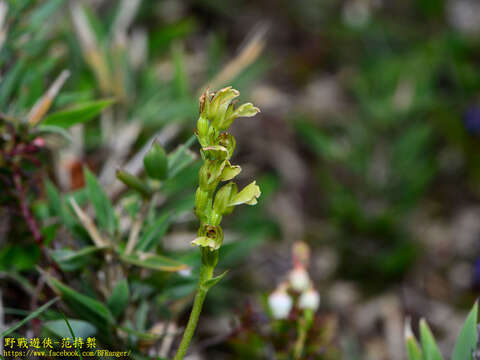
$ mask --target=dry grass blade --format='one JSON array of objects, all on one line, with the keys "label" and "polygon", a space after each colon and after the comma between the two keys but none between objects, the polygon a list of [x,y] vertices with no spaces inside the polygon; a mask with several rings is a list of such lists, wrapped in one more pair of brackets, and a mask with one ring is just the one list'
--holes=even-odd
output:
[{"label": "dry grass blade", "polygon": [[120,6],[118,13],[113,26],[113,33],[116,41],[120,40],[125,38],[126,31],[131,24],[136,15],[141,1],[139,0],[122,0]]},{"label": "dry grass blade", "polygon": [[0,51],[2,47],[5,40],[6,39],[8,30],[6,26],[5,27],[5,22],[6,16],[8,12],[8,6],[6,2],[4,1],[0,1]]},{"label": "dry grass blade", "polygon": [[96,246],[101,248],[108,247],[108,242],[102,238],[96,226],[89,216],[79,207],[74,198],[70,198],[70,203],[80,221],[92,239]]},{"label": "dry grass blade", "polygon": [[74,27],[80,42],[84,58],[93,70],[97,78],[100,87],[103,93],[109,93],[110,91],[111,77],[107,63],[99,48],[98,43],[89,23],[84,9],[79,2],[74,2],[70,8]]},{"label": "dry grass blade", "polygon": [[138,240],[138,235],[139,235],[143,225],[146,214],[147,214],[150,203],[150,202],[146,201],[142,206],[132,227],[129,236],[127,244],[125,251],[125,254],[129,254],[132,252],[136,245]]},{"label": "dry grass blade", "polygon": [[141,130],[139,123],[135,118],[133,120],[115,130],[113,136],[111,137],[109,146],[110,150],[109,156],[104,165],[101,172],[100,178],[101,184],[110,184],[114,182],[116,169],[119,164],[123,163],[135,142]]},{"label": "dry grass blade", "polygon": [[201,88],[200,93],[203,93],[209,86],[213,89],[220,88],[233,79],[240,73],[257,59],[263,50],[266,44],[266,36],[268,28],[266,24],[262,24],[257,26],[250,38],[242,48],[237,56],[226,64],[220,72],[207,84],[206,84]]},{"label": "dry grass blade", "polygon": [[28,115],[28,121],[31,126],[34,126],[39,123],[50,108],[56,96],[63,85],[70,75],[70,72],[67,70],[63,70],[50,87],[47,91],[35,104],[31,110]]}]

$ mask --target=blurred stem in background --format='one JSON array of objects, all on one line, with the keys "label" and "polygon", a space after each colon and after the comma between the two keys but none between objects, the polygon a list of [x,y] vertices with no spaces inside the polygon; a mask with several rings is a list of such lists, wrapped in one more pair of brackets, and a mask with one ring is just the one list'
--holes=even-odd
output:
[{"label": "blurred stem in background", "polygon": [[308,332],[312,325],[314,317],[314,311],[311,309],[305,309],[303,313],[301,318],[298,322],[298,337],[294,349],[294,359],[298,360],[302,358],[303,353]]}]

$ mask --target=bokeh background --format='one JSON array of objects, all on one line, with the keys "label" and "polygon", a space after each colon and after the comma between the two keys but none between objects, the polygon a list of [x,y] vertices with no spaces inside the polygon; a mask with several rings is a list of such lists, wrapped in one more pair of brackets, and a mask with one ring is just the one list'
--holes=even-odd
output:
[{"label": "bokeh background", "polygon": [[[209,294],[192,359],[274,359],[275,342],[259,335],[266,320],[264,300],[292,269],[291,246],[301,240],[311,246],[310,274],[321,297],[319,321],[329,325],[327,340],[311,359],[404,359],[403,327],[406,316],[416,325],[420,316],[428,319],[443,351],[449,352],[465,314],[479,294],[480,276],[480,4],[473,0],[434,0],[402,1],[370,0],[226,1],[126,0],[44,1],[16,0],[1,2],[0,111],[8,117],[24,117],[64,69],[70,72],[51,109],[112,97],[116,102],[93,120],[46,139],[49,149],[41,166],[27,170],[31,204],[50,249],[78,249],[90,241],[84,230],[72,235],[64,225],[69,222],[50,209],[44,183],[48,180],[62,194],[80,193],[78,202],[85,183],[81,167],[86,166],[95,174],[116,207],[121,229],[128,229],[136,209],[114,176],[119,166],[141,174],[139,156],[156,137],[169,153],[192,136],[198,112],[198,97],[207,86],[214,90],[230,84],[241,91],[241,100],[252,102],[262,110],[255,118],[237,120],[232,130],[238,142],[235,162],[242,166],[241,184],[255,177],[263,190],[259,206],[240,209],[225,221],[226,236],[219,267],[231,269],[227,279]],[[52,268],[36,245],[8,190],[2,190],[0,263],[4,325],[19,319],[13,308],[26,310],[52,297],[35,268]],[[197,225],[191,211],[199,163],[196,159],[164,187],[154,217],[174,213],[158,242],[157,251],[195,263],[195,251],[190,245]],[[136,291],[130,316],[138,331],[152,331],[156,324],[184,326],[195,279],[173,274],[164,280],[151,275],[148,289]],[[94,294],[87,284],[100,275],[102,257],[92,258],[67,271],[57,270],[63,282],[82,293]],[[147,341],[141,353],[159,356]],[[85,320],[66,306],[64,310],[74,319]],[[331,346],[339,350],[330,353],[320,350]],[[37,331],[27,325],[23,332]],[[190,150],[199,153],[195,143]]]}]

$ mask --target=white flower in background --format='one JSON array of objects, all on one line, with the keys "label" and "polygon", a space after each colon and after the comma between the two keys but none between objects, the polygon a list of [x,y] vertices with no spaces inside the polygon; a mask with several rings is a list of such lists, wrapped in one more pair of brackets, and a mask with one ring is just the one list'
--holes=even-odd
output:
[{"label": "white flower in background", "polygon": [[298,265],[291,271],[289,275],[289,279],[290,285],[292,289],[299,292],[303,292],[304,291],[310,287],[310,279],[308,273],[304,267],[305,266],[299,265]]},{"label": "white flower in background", "polygon": [[363,0],[352,0],[346,2],[343,8],[343,20],[345,24],[351,27],[355,28],[359,28],[363,27],[368,24],[371,14],[371,9],[369,1]]},{"label": "white flower in background", "polygon": [[452,27],[461,32],[465,34],[478,34],[480,31],[480,3],[475,0],[452,0],[447,3],[446,12],[448,20]]},{"label": "white flower in background", "polygon": [[191,267],[187,267],[187,268],[179,270],[178,273],[181,277],[190,277],[192,274],[192,269]]},{"label": "white flower in background", "polygon": [[314,289],[313,288],[309,288],[308,290],[302,293],[299,299],[299,308],[307,310],[307,309],[315,311],[318,309],[320,301],[320,296],[318,292]]},{"label": "white flower in background", "polygon": [[272,313],[272,316],[276,319],[283,319],[287,318],[293,306],[293,302],[290,296],[286,291],[286,285],[280,285],[268,298],[268,303]]}]

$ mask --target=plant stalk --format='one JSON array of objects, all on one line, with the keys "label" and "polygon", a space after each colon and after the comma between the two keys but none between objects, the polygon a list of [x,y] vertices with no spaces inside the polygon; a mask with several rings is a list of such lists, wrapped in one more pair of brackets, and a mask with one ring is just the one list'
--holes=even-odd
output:
[{"label": "plant stalk", "polygon": [[298,328],[298,337],[296,342],[294,346],[294,360],[300,360],[304,351],[305,344],[308,332],[312,324],[313,320],[313,311],[309,309],[306,309],[303,314],[302,318],[299,319]]},{"label": "plant stalk", "polygon": [[215,265],[206,264],[202,262],[200,273],[199,283],[197,291],[190,316],[180,344],[176,354],[173,360],[182,360],[186,353],[196,328],[203,305],[206,296],[209,288],[206,284],[208,280],[212,279]]}]

